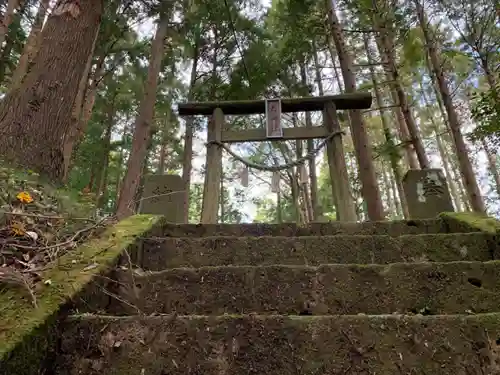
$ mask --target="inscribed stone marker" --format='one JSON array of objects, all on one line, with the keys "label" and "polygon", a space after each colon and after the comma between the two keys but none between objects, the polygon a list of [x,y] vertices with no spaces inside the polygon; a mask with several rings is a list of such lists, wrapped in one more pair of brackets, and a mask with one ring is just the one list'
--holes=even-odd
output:
[{"label": "inscribed stone marker", "polygon": [[184,196],[183,192],[184,188],[182,178],[177,175],[165,174],[167,175],[151,175],[146,177],[144,183],[142,199],[139,206],[139,213],[144,214],[152,214],[163,215],[169,223],[183,223]]},{"label": "inscribed stone marker", "polygon": [[403,187],[407,201],[410,218],[415,219],[423,219],[434,218],[443,212],[453,212],[454,208],[446,180],[441,169],[424,169],[422,170],[412,169],[408,171],[403,179]]}]

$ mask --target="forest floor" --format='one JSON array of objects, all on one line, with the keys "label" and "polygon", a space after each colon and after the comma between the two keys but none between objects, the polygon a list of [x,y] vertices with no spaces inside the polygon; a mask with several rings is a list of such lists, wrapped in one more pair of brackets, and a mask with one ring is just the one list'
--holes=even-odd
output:
[{"label": "forest floor", "polygon": [[97,218],[95,214],[95,196],[57,187],[41,178],[37,173],[6,166],[0,160],[0,288],[16,286],[26,288],[31,292],[38,283],[50,281],[40,279],[41,272],[57,264],[58,258],[82,243],[97,236],[110,224],[114,222],[114,218]]}]

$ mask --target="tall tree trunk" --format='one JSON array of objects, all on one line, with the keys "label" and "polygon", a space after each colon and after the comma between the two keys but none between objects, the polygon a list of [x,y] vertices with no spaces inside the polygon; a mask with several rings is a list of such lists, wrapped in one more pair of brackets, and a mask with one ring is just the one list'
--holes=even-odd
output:
[{"label": "tall tree trunk", "polygon": [[392,196],[392,192],[387,171],[387,169],[383,160],[379,163],[382,179],[384,186],[385,193],[387,200],[388,214],[387,216],[392,219],[393,217],[397,215],[395,203],[396,201],[396,197]]},{"label": "tall tree trunk", "polygon": [[8,30],[13,18],[14,14],[16,10],[20,5],[20,0],[8,0],[7,5],[6,11],[5,12],[0,20],[0,47],[1,47],[5,40]]},{"label": "tall tree trunk", "polygon": [[402,208],[404,217],[405,219],[409,218],[408,206],[406,200],[402,183],[402,175],[399,163],[399,154],[396,154],[394,149],[396,146],[394,140],[387,118],[386,112],[383,108],[383,102],[371,55],[372,57],[372,51],[369,44],[368,36],[365,33],[364,38],[364,43],[372,81],[374,88],[375,96],[382,124],[383,132],[387,143],[392,150],[389,156],[389,159],[394,176],[395,176],[398,193]]},{"label": "tall tree trunk", "polygon": [[115,112],[115,105],[116,97],[117,93],[115,92],[107,111],[106,126],[104,136],[102,142],[102,149],[103,155],[102,160],[100,180],[99,179],[98,189],[96,193],[97,201],[97,207],[102,209],[106,203],[108,194],[106,193],[107,187],[108,174],[109,160],[109,156],[111,148],[111,139],[112,131],[114,123]]},{"label": "tall tree trunk", "polygon": [[16,35],[15,31],[11,28],[8,32],[6,38],[5,44],[1,50],[0,59],[0,83],[3,83],[5,79],[8,66],[10,61],[12,50],[14,47]]},{"label": "tall tree trunk", "polygon": [[224,183],[224,175],[223,160],[220,161],[221,166],[220,167],[222,172],[221,173],[220,182],[219,180],[220,186],[220,217],[218,222],[223,224],[225,221],[225,203],[224,198],[225,200]]},{"label": "tall tree trunk", "polygon": [[440,134],[436,130],[436,141],[443,165],[444,173],[445,171],[445,178],[447,179],[450,189],[450,193],[453,200],[455,204],[456,211],[462,211],[462,209],[457,191],[456,185],[451,175],[450,169],[448,161],[448,157],[445,150],[442,139]]},{"label": "tall tree trunk", "polygon": [[[410,110],[407,98],[402,86],[396,62],[396,57],[394,51],[394,43],[393,38],[389,35],[387,22],[381,20],[381,11],[377,0],[372,0],[373,9],[372,18],[374,28],[378,35],[377,42],[380,56],[384,64],[388,71],[388,78],[391,88],[391,95],[394,102],[398,104],[400,108],[397,108],[395,113],[399,126],[399,131],[402,141],[405,146],[407,162],[411,169],[417,169],[419,164],[421,168],[429,168],[429,163],[423,143],[420,136],[418,128]],[[401,121],[401,112],[406,124]],[[418,160],[418,165],[415,159],[415,152]]]},{"label": "tall tree trunk", "polygon": [[[163,124],[161,133],[162,139],[160,149],[159,161],[158,166],[158,174],[165,174],[165,168],[167,153],[167,147],[170,140],[168,130],[170,129],[171,123],[170,125],[171,119],[171,111],[167,110],[166,116],[163,120]],[[168,101],[170,104],[171,100],[169,97]]]},{"label": "tall tree trunk", "polygon": [[446,110],[451,131],[457,153],[457,156],[464,185],[466,189],[472,208],[474,212],[485,213],[486,209],[484,203],[468,154],[468,151],[461,131],[459,119],[453,104],[449,89],[443,73],[442,64],[438,56],[434,41],[430,37],[425,15],[424,10],[419,1],[419,0],[414,1],[420,26],[422,30],[428,53]]},{"label": "tall tree trunk", "polygon": [[21,1],[17,11],[12,17],[5,39],[5,43],[2,49],[0,44],[1,51],[0,64],[0,83],[4,82],[8,66],[10,75],[12,75],[12,61],[11,63],[12,53],[13,49],[19,44],[18,38],[18,34],[22,28],[22,20],[26,12],[29,5],[26,1]]},{"label": "tall tree trunk", "polygon": [[[329,29],[325,29],[326,34],[327,36],[326,41],[330,55],[331,60],[334,67],[333,69],[338,88],[340,93],[344,92],[336,66],[335,62],[336,58],[335,49],[331,40]],[[338,184],[336,181],[332,181],[332,189],[333,201],[335,208],[335,215],[336,221],[340,221],[339,208],[338,210],[339,204],[337,195],[338,189]],[[316,79],[321,81],[321,76],[318,62],[315,59],[316,69]],[[344,124],[341,122],[341,128],[345,128]],[[321,84],[321,89],[323,92],[323,87]],[[348,136],[351,136],[350,132]]]},{"label": "tall tree trunk", "polygon": [[276,192],[277,200],[276,217],[276,221],[279,225],[280,224],[283,222],[282,215],[282,205],[281,201],[282,195],[280,191],[278,190],[277,194]]},{"label": "tall tree trunk", "polygon": [[10,89],[19,87],[28,70],[29,64],[37,53],[40,45],[41,33],[47,10],[49,9],[50,0],[41,0],[29,35],[25,44],[17,66],[11,78],[10,85]]},{"label": "tall tree trunk", "polygon": [[[359,168],[362,187],[362,194],[367,204],[367,212],[370,220],[383,220],[384,216],[384,211],[381,200],[380,192],[375,173],[375,169],[373,163],[372,153],[365,126],[360,110],[350,110],[351,132]],[[332,35],[335,43],[345,85],[346,92],[353,92],[357,89],[353,70],[352,58],[346,49],[343,33],[334,8],[333,0],[326,0],[328,4],[329,18],[332,29]]]},{"label": "tall tree trunk", "polygon": [[127,165],[127,170],[124,177],[117,206],[117,217],[121,219],[133,214],[132,205],[141,177],[141,172],[143,168],[152,131],[152,123],[154,115],[156,97],[159,73],[160,73],[164,47],[164,40],[167,34],[170,17],[163,14],[159,20],[155,36],[151,46],[151,52],[147,78],[144,84],[144,96],[140,106],[139,113],[136,119],[131,151]]},{"label": "tall tree trunk", "polygon": [[[450,189],[450,194],[455,207],[457,211],[462,211],[462,209],[456,186],[454,179],[451,174],[448,157],[443,141],[439,126],[434,119],[433,114],[430,109],[430,104],[423,85],[422,80],[420,80],[419,84],[426,108],[427,114],[430,121],[435,132],[436,142],[438,149],[442,162],[446,180]],[[447,128],[446,122],[447,120],[445,115],[443,117],[445,128]]]},{"label": "tall tree trunk", "polygon": [[389,177],[390,187],[392,192],[392,196],[394,197],[395,206],[397,218],[401,218],[405,216],[403,212],[401,203],[399,199],[398,200],[399,194],[396,184],[396,178],[392,172],[392,170],[389,170]]},{"label": "tall tree trunk", "polygon": [[[186,119],[186,127],[184,141],[183,162],[183,171],[182,176],[184,187],[184,223],[188,223],[189,219],[190,192],[193,152],[193,139],[194,133],[193,122],[194,118],[191,116]],[[199,56],[199,38],[196,38],[193,48],[193,57],[190,80],[188,96],[188,101],[193,100],[196,80]]]},{"label": "tall tree trunk", "polygon": [[[64,167],[63,179],[65,182],[68,178],[71,162],[72,153],[80,132],[80,127],[82,120],[81,116],[85,101],[85,96],[88,86],[89,77],[92,65],[93,57],[93,52],[87,58],[87,62],[78,86],[78,90],[73,106],[71,114],[71,125],[66,134],[64,141],[63,151]],[[94,35],[92,51],[94,51],[98,36],[98,30],[94,30]]]},{"label": "tall tree trunk", "polygon": [[124,152],[123,146],[125,143],[127,136],[128,131],[128,127],[129,126],[125,125],[123,131],[121,139],[122,148],[121,146],[117,162],[118,168],[115,184],[115,203],[114,201],[115,210],[116,212],[118,201],[119,193],[121,189],[122,176],[121,175],[122,168],[124,157]]},{"label": "tall tree trunk", "polygon": [[99,28],[103,8],[103,0],[73,1],[65,2],[55,8],[42,32],[42,41],[40,50],[34,60],[34,65],[19,88],[8,93],[0,105],[0,153],[6,158],[44,174],[55,180],[61,180],[64,172],[63,143],[71,123],[71,111],[85,67],[88,58],[93,52],[94,31]]},{"label": "tall tree trunk", "polygon": [[[308,162],[309,172],[310,190],[312,217],[312,221],[316,221],[321,214],[321,210],[318,201],[318,188],[316,168],[316,157],[311,157]],[[301,82],[304,87],[307,87],[307,74],[305,64],[304,62],[300,64],[300,68]],[[310,112],[306,112],[305,114],[306,128],[312,128],[312,121]],[[307,152],[310,153],[314,150],[314,141],[311,139],[307,139]]]},{"label": "tall tree trunk", "polygon": [[488,161],[488,168],[490,172],[493,177],[493,180],[498,197],[500,197],[500,175],[497,167],[496,158],[496,153],[492,151],[491,150],[486,141],[483,139],[481,143],[486,154]]},{"label": "tall tree trunk", "polygon": [[490,87],[492,90],[496,88],[496,77],[494,73],[492,72],[488,62],[488,59],[486,57],[482,57],[481,60],[481,67],[482,67],[488,83]]}]

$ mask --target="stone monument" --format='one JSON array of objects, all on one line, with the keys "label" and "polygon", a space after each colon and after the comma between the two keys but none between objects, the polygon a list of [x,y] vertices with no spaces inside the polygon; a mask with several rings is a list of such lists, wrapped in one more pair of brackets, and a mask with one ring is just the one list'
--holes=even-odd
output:
[{"label": "stone monument", "polygon": [[407,202],[409,214],[411,219],[425,219],[434,218],[443,212],[453,212],[454,209],[446,179],[441,169],[424,169],[420,170],[412,169],[408,171],[403,179],[403,187]]},{"label": "stone monument", "polygon": [[139,213],[144,214],[155,214],[165,216],[168,223],[178,224],[183,223],[184,197],[184,185],[181,177],[177,175],[166,174],[164,175],[151,175],[146,177],[144,183],[142,197],[139,206]]}]

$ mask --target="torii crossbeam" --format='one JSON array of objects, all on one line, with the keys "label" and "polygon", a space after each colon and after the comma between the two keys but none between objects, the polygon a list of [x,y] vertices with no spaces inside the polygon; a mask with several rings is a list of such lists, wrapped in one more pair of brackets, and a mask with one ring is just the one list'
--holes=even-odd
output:
[{"label": "torii crossbeam", "polygon": [[243,115],[262,114],[266,113],[266,100],[256,100],[213,102],[195,102],[178,104],[179,116],[190,116],[199,115],[212,116],[212,121],[209,121],[207,139],[209,143],[207,147],[207,157],[201,220],[201,224],[212,224],[217,222],[217,215],[219,206],[222,150],[217,143],[226,143],[275,140],[286,140],[326,138],[335,133],[339,135],[327,140],[327,151],[332,188],[332,192],[338,211],[340,221],[356,221],[355,208],[349,185],[340,126],[336,110],[357,110],[370,108],[372,103],[372,95],[368,92],[316,97],[288,98],[281,99],[281,113],[312,111],[323,111],[324,126],[282,128],[282,137],[276,138],[269,138],[266,134],[266,129],[228,130],[225,125],[225,115]]}]

